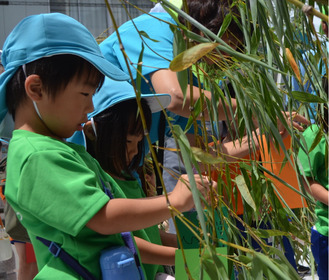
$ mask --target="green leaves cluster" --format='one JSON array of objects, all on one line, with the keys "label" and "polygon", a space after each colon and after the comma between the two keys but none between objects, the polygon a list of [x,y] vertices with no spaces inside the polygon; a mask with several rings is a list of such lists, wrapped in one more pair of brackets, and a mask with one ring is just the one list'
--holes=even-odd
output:
[{"label": "green leaves cluster", "polygon": [[[191,187],[200,224],[200,248],[208,253],[200,255],[201,280],[205,272],[212,279],[234,279],[230,276],[237,270],[238,279],[299,279],[298,275],[278,248],[282,245],[282,236],[288,237],[295,250],[297,262],[302,257],[307,259],[313,268],[311,252],[306,245],[309,244],[310,230],[314,220],[314,200],[305,193],[298,170],[298,151],[304,141],[302,133],[292,127],[292,120],[285,119],[281,111],[296,112],[309,118],[316,117],[309,114],[312,103],[318,103],[319,113],[323,112],[323,106],[328,103],[328,95],[322,86],[323,68],[328,74],[328,63],[327,38],[319,34],[314,28],[311,15],[307,15],[300,9],[303,2],[288,0],[235,0],[233,4],[238,7],[241,17],[239,23],[244,35],[241,48],[234,50],[221,39],[231,21],[237,21],[236,15],[229,14],[216,35],[167,0],[161,0],[163,7],[177,19],[177,15],[181,15],[192,25],[198,27],[202,34],[195,34],[177,21],[178,28],[171,26],[175,38],[174,51],[175,57],[170,66],[171,71],[176,71],[182,89],[185,94],[192,94],[186,91],[189,78],[191,72],[198,78],[198,82],[212,92],[212,100],[202,97],[196,104],[185,131],[177,126],[172,127],[173,136],[176,140],[191,183]],[[284,157],[282,168],[288,163],[295,167],[295,172],[290,176],[296,176],[300,189],[295,193],[307,199],[308,207],[291,210],[270,178],[278,180],[288,188],[295,189],[277,175],[263,167],[258,150],[265,145],[282,151]],[[220,119],[217,108],[221,101],[229,106],[225,111],[228,137],[238,146],[241,142],[243,136],[247,135],[249,140],[249,158],[228,160],[220,147],[221,138],[216,133]],[[195,119],[203,110],[206,106],[211,119],[208,129],[202,126],[203,134],[203,143],[198,147],[191,147],[186,137],[186,130],[195,124]],[[195,187],[194,176],[195,171],[199,173],[205,172],[209,175],[215,171],[218,187],[210,192],[211,202],[207,203]],[[229,264],[227,272],[221,260],[216,254],[215,249],[218,244],[226,245],[229,253],[226,257]],[[226,241],[219,238],[208,228],[215,228],[215,215],[218,215],[224,226]],[[278,119],[291,137],[291,146],[285,146],[278,127]],[[241,196],[244,208],[243,216],[236,216],[236,205]],[[209,155],[208,141],[214,142],[215,155]],[[237,99],[237,110],[233,114],[231,96]],[[321,132],[316,138],[311,149],[317,144],[321,137],[329,137]],[[237,220],[244,225],[244,233],[237,226]],[[252,239],[262,248],[261,252],[255,251],[255,244]],[[293,80],[300,86],[299,90],[293,89]],[[272,246],[265,244],[264,238],[272,240]],[[139,31],[142,37],[150,38],[144,31]],[[140,85],[141,74],[137,80],[137,92]],[[254,139],[255,132],[265,136]],[[323,1],[316,1],[320,8],[324,5]],[[230,115],[234,115],[234,120],[229,119]],[[261,228],[265,223],[269,228]],[[312,93],[308,92],[308,88],[312,88]],[[223,207],[228,214],[223,214]],[[287,56],[287,48],[291,52]],[[231,168],[234,163],[235,169]]]},{"label": "green leaves cluster", "polygon": [[[219,199],[219,204],[206,206],[210,214],[220,207],[227,207],[233,212],[227,217],[222,217],[222,222],[228,224],[227,231],[228,241],[239,246],[232,250],[233,257],[229,258],[231,266],[240,271],[238,279],[298,279],[299,277],[287,261],[281,251],[275,248],[282,242],[282,236],[287,236],[295,248],[297,262],[302,256],[312,260],[311,253],[303,246],[309,242],[309,229],[313,222],[313,199],[305,194],[303,187],[296,194],[306,198],[310,208],[290,209],[285,201],[280,202],[281,196],[274,185],[266,174],[271,175],[289,188],[294,189],[277,175],[264,168],[256,156],[258,144],[252,136],[256,132],[255,119],[261,133],[267,143],[273,142],[275,147],[282,150],[286,157],[282,169],[288,161],[296,168],[294,175],[300,183],[297,163],[297,153],[303,138],[302,133],[293,129],[290,122],[283,118],[282,111],[295,112],[308,116],[311,103],[328,104],[328,96],[321,84],[322,70],[319,65],[328,58],[324,43],[314,31],[310,18],[301,11],[300,7],[282,0],[264,1],[260,0],[236,1],[241,14],[241,27],[244,33],[244,47],[241,51],[232,49],[220,39],[234,16],[227,16],[218,34],[214,34],[172,5],[168,1],[164,0],[163,5],[184,17],[200,29],[204,36],[200,39],[195,35],[191,36],[187,28],[182,26],[173,32],[179,33],[183,30],[184,36],[199,43],[192,46],[178,41],[177,55],[170,65],[171,71],[177,71],[182,88],[186,88],[187,80],[183,74],[186,69],[192,70],[199,80],[211,90],[213,99],[195,103],[194,112],[202,112],[202,104],[207,104],[207,108],[212,114],[212,122],[217,123],[219,119],[216,110],[218,102],[229,104],[231,93],[225,84],[231,84],[238,104],[235,121],[226,121],[230,124],[228,132],[232,140],[239,140],[245,134],[250,136],[249,156],[255,160],[243,161],[236,161],[239,167],[238,174],[232,174],[223,156],[213,157],[199,149],[191,147],[187,148],[187,144],[179,139],[184,138],[184,132],[176,128],[174,135],[178,138],[184,164],[194,166],[198,161],[209,167],[208,171],[218,169],[218,189],[214,192],[220,196],[225,192],[231,194],[235,199],[229,198],[225,200]],[[243,220],[249,236],[244,239],[236,227],[234,211],[239,193],[242,198],[244,206]],[[277,118],[282,122],[292,138],[290,147],[285,147],[277,125]],[[271,238],[273,242],[271,247],[262,244],[263,252],[254,252],[250,236],[262,243],[261,238]],[[299,80],[286,55],[285,48],[290,49],[300,72],[303,67],[306,71]],[[215,246],[210,244],[205,231],[206,221],[200,220],[205,242],[203,246]],[[292,85],[293,78],[301,86],[299,91],[294,90]],[[203,63],[202,58],[213,59],[212,67]],[[204,267],[209,275],[214,275],[216,268]],[[259,228],[262,223],[270,224],[272,228],[266,230]],[[310,93],[303,87],[308,84],[314,91]],[[196,211],[202,212],[203,208],[197,203]],[[292,236],[300,238],[304,244],[297,242]],[[315,139],[314,147],[323,135]],[[204,135],[209,136],[209,131],[204,131]],[[182,35],[175,36],[182,41]],[[247,254],[242,248],[249,248]],[[231,56],[230,60],[223,52]],[[193,123],[192,116],[189,125]],[[207,263],[208,256],[203,262]]]}]

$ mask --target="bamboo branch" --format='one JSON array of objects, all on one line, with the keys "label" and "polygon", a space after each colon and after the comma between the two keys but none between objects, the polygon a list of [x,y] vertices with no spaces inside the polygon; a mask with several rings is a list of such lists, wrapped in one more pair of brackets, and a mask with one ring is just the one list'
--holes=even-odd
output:
[{"label": "bamboo branch", "polygon": [[[307,12],[311,15],[313,15],[321,19],[326,22],[328,22],[329,20],[328,16],[316,10],[314,7],[310,6],[312,8]],[[302,9],[306,4],[303,3],[298,0],[286,0],[289,2]],[[319,1],[319,2],[323,3],[320,1]]]}]

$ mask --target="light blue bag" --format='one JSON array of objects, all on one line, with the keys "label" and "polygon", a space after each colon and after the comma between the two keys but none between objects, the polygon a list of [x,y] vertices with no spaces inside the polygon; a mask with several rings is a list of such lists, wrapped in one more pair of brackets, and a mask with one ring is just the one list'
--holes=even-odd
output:
[{"label": "light blue bag", "polygon": [[125,280],[132,280],[136,279],[140,280],[141,276],[138,268],[136,264],[135,259],[133,254],[129,248],[124,246],[119,246],[115,247],[112,247],[107,250],[105,250],[101,253],[100,262],[101,269],[102,273],[102,280],[112,280],[116,279]]}]

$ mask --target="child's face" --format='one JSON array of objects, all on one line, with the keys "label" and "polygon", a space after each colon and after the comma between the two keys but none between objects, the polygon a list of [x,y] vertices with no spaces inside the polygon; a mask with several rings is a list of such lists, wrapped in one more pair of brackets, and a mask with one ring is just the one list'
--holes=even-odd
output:
[{"label": "child's face", "polygon": [[128,134],[127,137],[126,150],[127,152],[126,156],[127,164],[130,164],[135,156],[138,154],[138,146],[139,142],[143,140],[143,135],[138,135],[140,136]]},{"label": "child's face", "polygon": [[72,136],[75,131],[82,131],[82,124],[88,121],[87,114],[94,110],[92,99],[92,97],[96,90],[97,86],[92,84],[88,83],[85,74],[79,79],[75,77],[54,99],[47,95],[41,102],[38,102],[38,106],[44,122],[51,133],[51,136],[62,139]]}]

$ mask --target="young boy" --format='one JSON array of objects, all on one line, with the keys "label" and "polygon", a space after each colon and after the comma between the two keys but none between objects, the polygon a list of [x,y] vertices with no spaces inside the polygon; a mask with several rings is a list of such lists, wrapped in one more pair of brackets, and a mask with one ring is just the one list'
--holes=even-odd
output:
[{"label": "young boy", "polygon": [[[41,237],[54,242],[73,257],[97,279],[101,278],[99,259],[101,250],[117,245],[124,245],[120,232],[136,230],[156,224],[170,217],[165,196],[148,199],[127,199],[113,179],[102,170],[97,162],[85,150],[83,146],[67,143],[64,139],[69,137],[77,130],[82,130],[82,123],[87,122],[87,114],[93,111],[92,96],[102,84],[105,75],[116,80],[124,80],[128,77],[104,59],[95,40],[85,27],[70,17],[57,13],[31,16],[24,19],[17,25],[8,37],[4,45],[2,59],[5,71],[0,77],[0,122],[9,112],[15,121],[15,129],[9,146],[7,168],[7,177],[5,195],[21,222],[28,232],[36,254],[39,272],[35,279],[81,279],[81,277],[60,258],[52,256],[47,247],[35,237]],[[193,208],[192,196],[186,185],[187,176],[183,177],[169,197],[171,204],[182,212]],[[103,182],[118,195],[112,200],[104,193]],[[201,185],[205,178],[195,177],[197,185],[202,192],[206,189]]]}]

